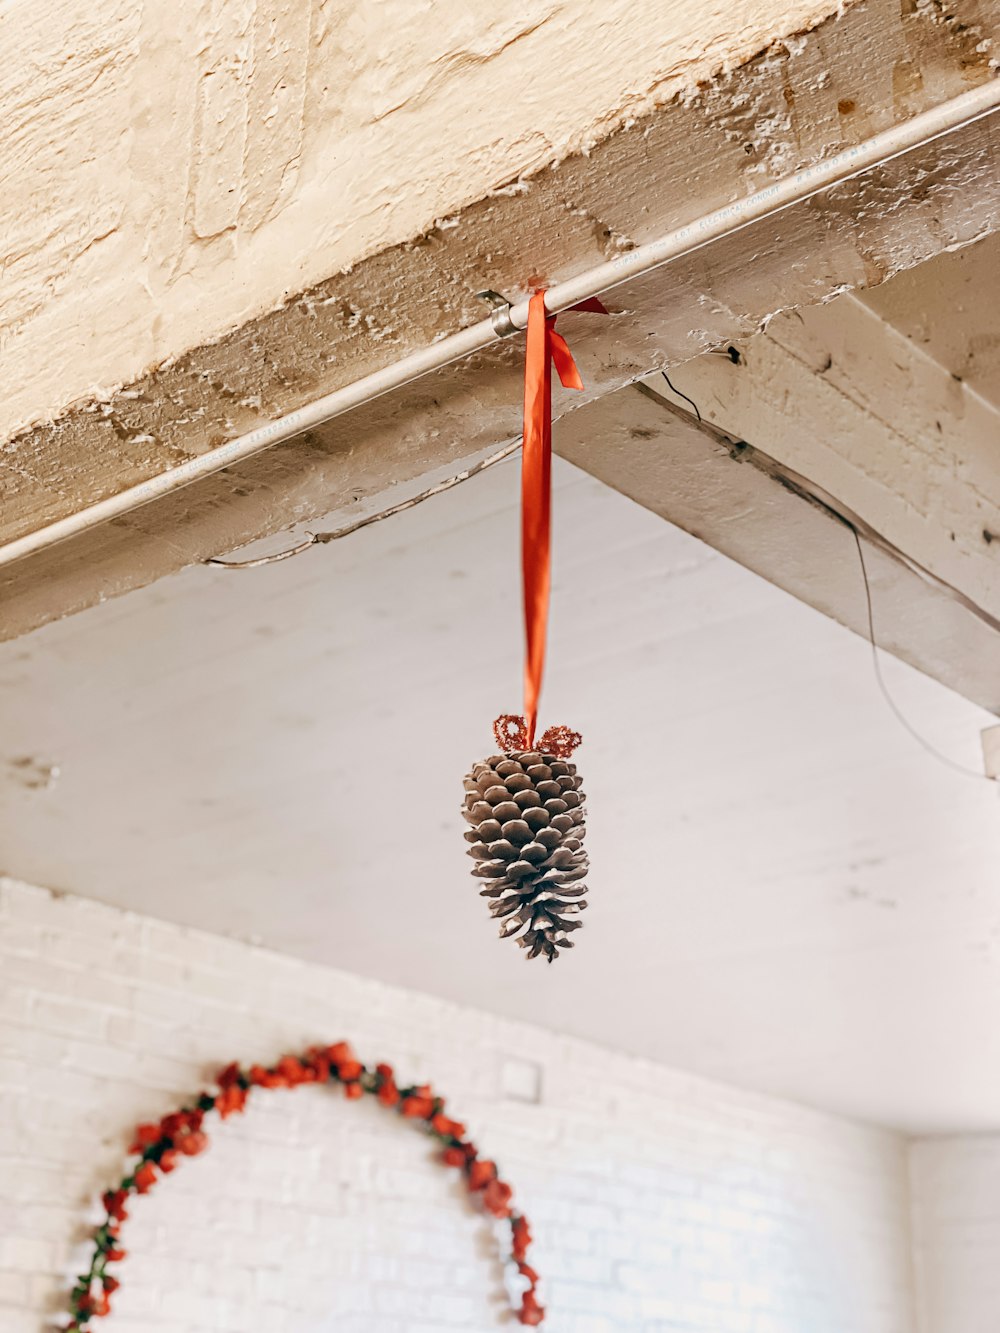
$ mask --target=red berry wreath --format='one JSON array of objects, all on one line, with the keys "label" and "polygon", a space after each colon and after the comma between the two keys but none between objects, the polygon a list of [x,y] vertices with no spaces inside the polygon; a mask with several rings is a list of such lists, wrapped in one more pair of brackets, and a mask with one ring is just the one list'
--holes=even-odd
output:
[{"label": "red berry wreath", "polygon": [[398,1088],[391,1065],[380,1064],[372,1071],[359,1062],[348,1042],[340,1042],[328,1047],[311,1048],[303,1057],[285,1056],[271,1069],[256,1064],[246,1071],[234,1063],[222,1070],[217,1079],[218,1093],[202,1092],[191,1106],[167,1115],[158,1123],[140,1124],[128,1151],[140,1157],[133,1170],[102,1197],[107,1217],[96,1230],[90,1269],[79,1277],[70,1297],[71,1331],[88,1330],[92,1320],[110,1314],[112,1297],[121,1283],[108,1269],[127,1258],[120,1239],[130,1194],[147,1194],[163,1175],[172,1172],[185,1156],[197,1156],[210,1145],[203,1126],[206,1116],[215,1110],[222,1119],[242,1111],[252,1088],[289,1088],[308,1083],[340,1083],[348,1099],[357,1100],[367,1093],[403,1117],[418,1122],[441,1146],[441,1162],[462,1172],[469,1190],[480,1198],[485,1211],[509,1221],[512,1235],[511,1260],[528,1283],[515,1314],[522,1325],[541,1325],[546,1314],[537,1297],[538,1275],[526,1261],[531,1235],[526,1218],[512,1207],[512,1188],[500,1179],[495,1162],[480,1158],[474,1145],[466,1139],[466,1126],[444,1115],[445,1102],[426,1085]]}]

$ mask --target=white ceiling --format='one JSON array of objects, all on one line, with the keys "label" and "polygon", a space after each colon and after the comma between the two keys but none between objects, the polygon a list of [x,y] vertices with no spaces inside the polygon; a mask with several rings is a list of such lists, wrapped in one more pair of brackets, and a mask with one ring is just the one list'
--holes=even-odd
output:
[{"label": "white ceiling", "polygon": [[[557,550],[552,641],[542,723],[568,722],[586,734],[579,760],[590,798],[592,904],[575,950],[550,969],[497,940],[465,861],[458,806],[465,767],[491,749],[490,722],[501,711],[519,711],[520,656],[515,467],[504,465],[416,510],[284,564],[243,574],[197,569],[0,647],[0,868],[22,878],[218,931],[594,1039],[678,1066],[914,1131],[996,1128],[1000,1121],[1000,804],[995,790],[935,763],[901,730],[876,689],[865,643],[589,477],[560,463],[556,472]],[[978,730],[993,719],[891,659],[885,671],[898,702],[930,740],[973,769],[979,765]]]}]

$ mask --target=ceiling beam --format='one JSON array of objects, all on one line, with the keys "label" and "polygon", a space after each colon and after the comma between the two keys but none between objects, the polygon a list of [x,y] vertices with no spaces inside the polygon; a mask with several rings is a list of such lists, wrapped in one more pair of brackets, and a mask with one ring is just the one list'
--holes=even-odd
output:
[{"label": "ceiling beam", "polygon": [[[745,343],[738,367],[725,358],[700,358],[670,373],[674,383],[698,402],[703,416],[727,432],[762,447],[775,461],[809,477],[816,487],[836,497],[892,544],[996,619],[1000,613],[1000,410],[856,297],[847,296],[828,305],[801,309],[772,320],[766,333]],[[944,307],[937,316],[943,324],[961,317]],[[990,241],[989,248],[1000,270],[1000,245]]]},{"label": "ceiling beam", "polygon": [[[533,178],[529,190],[487,199],[463,212],[460,226],[433,233],[422,243],[369,260],[220,343],[189,354],[125,391],[6,445],[5,535],[16,536],[277,414],[385,364],[388,359],[482,315],[469,294],[487,284],[514,293],[524,283],[563,279],[628,246],[651,238],[958,93],[989,76],[989,50],[980,34],[983,5],[971,5],[965,19],[939,23],[881,1],[854,7],[804,40],[741,68],[690,102],[674,102],[580,158]],[[347,518],[482,456],[518,434],[521,347],[512,340],[104,528],[12,566],[0,579],[0,636],[8,638],[193,563],[330,513]],[[982,121],[616,291],[610,321],[567,315],[565,323],[589,388],[572,407],[595,400],[650,371],[751,333],[782,309],[819,302],[844,289],[874,284],[945,249],[966,245],[1000,222],[1000,168],[991,121]],[[878,73],[888,51],[912,73],[905,89]]]},{"label": "ceiling beam", "polygon": [[783,315],[729,355],[706,355],[670,371],[670,387],[660,375],[564,421],[558,437],[561,455],[866,638],[870,634],[865,583],[854,532],[860,535],[871,585],[873,621],[878,645],[991,711],[1000,715],[1000,468],[997,456],[1000,410],[861,302],[850,295],[830,304]]}]

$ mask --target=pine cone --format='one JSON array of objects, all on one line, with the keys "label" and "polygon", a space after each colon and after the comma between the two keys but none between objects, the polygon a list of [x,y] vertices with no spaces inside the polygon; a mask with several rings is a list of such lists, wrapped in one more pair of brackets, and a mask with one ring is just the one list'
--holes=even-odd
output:
[{"label": "pine cone", "polygon": [[[463,835],[470,844],[469,853],[477,862],[472,875],[486,882],[480,893],[488,901],[492,917],[501,921],[500,938],[516,938],[530,959],[545,954],[551,963],[561,949],[574,947],[568,935],[583,924],[574,918],[586,908],[588,857],[583,847],[585,798],[575,765],[566,760],[579,736],[555,727],[541,737],[537,750],[515,749],[476,765],[465,780],[464,816],[473,827]],[[499,741],[512,735],[512,719],[503,718],[495,725]]]}]

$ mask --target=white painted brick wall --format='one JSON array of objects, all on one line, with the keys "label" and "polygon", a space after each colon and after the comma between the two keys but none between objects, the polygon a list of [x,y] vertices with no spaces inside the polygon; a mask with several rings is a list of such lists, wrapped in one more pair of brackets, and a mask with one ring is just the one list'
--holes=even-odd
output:
[{"label": "white painted brick wall", "polygon": [[996,1333],[1000,1328],[1000,1137],[991,1135],[916,1140],[910,1146],[914,1248],[918,1280],[920,1333]]},{"label": "white painted brick wall", "polygon": [[[170,1110],[227,1060],[252,1061],[347,1036],[365,1059],[394,1061],[402,1076],[431,1079],[510,1179],[536,1231],[535,1259],[545,1278],[551,1333],[913,1333],[905,1147],[892,1136],[606,1051],[588,1044],[240,944],[0,880],[0,1329],[5,1333],[37,1333],[61,1306],[62,1276],[76,1269],[85,1204],[120,1172],[123,1143],[133,1124]],[[433,1163],[426,1141],[370,1102],[348,1104],[327,1089],[259,1093],[248,1114],[217,1129],[210,1153],[187,1163],[134,1206],[125,1239],[130,1252],[108,1333],[315,1333],[328,1329],[382,1333],[441,1333],[502,1327],[504,1304],[488,1226],[467,1204],[455,1179]],[[522,1055],[545,1067],[541,1105],[506,1100],[499,1084],[504,1060]]]}]

